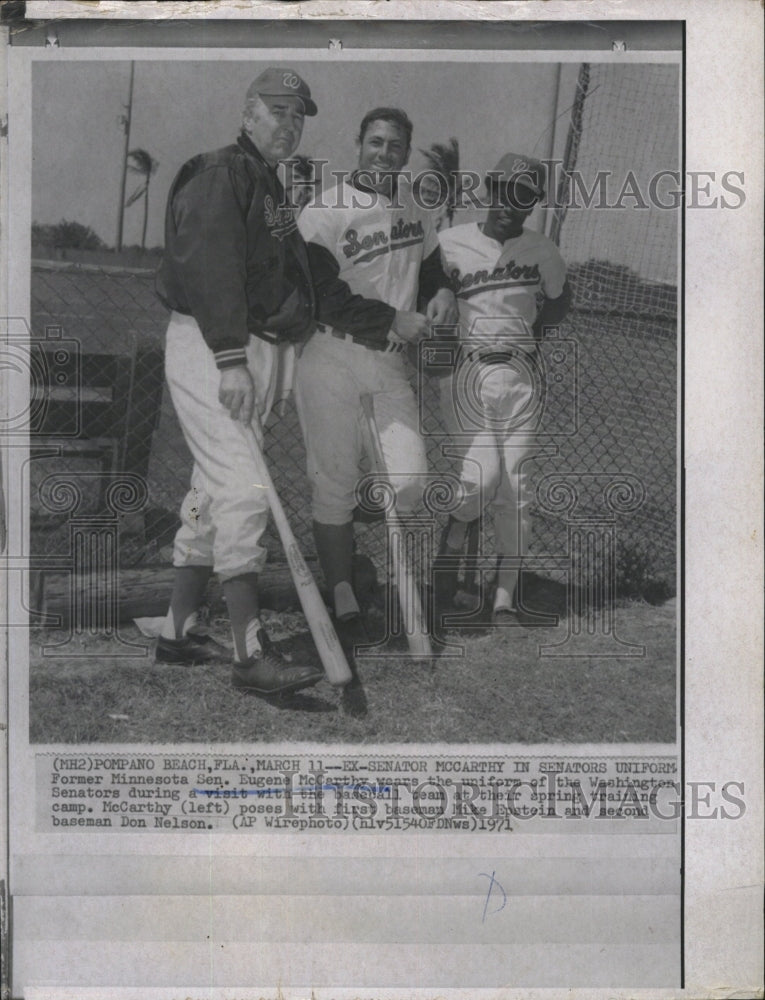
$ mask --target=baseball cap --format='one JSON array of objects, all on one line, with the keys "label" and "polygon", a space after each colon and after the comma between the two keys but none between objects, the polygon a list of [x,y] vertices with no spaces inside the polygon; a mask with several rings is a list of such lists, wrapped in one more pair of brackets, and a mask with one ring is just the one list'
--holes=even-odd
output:
[{"label": "baseball cap", "polygon": [[491,173],[489,179],[495,182],[506,183],[513,181],[526,187],[539,197],[544,196],[545,172],[544,165],[537,159],[521,154],[509,152],[503,155]]},{"label": "baseball cap", "polygon": [[257,95],[264,96],[297,96],[302,100],[306,116],[316,116],[318,108],[311,98],[310,89],[303,79],[293,70],[289,68],[282,68],[270,67],[262,72],[251,84],[247,90],[246,99],[250,100]]}]

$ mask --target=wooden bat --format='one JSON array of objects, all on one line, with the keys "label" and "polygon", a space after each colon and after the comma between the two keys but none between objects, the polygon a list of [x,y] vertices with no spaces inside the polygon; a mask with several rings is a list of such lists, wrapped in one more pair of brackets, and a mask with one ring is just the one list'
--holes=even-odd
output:
[{"label": "wooden bat", "polygon": [[[397,587],[402,620],[411,656],[418,660],[427,659],[433,655],[420,595],[412,568],[404,551],[404,530],[394,504],[391,509],[386,509],[385,517],[388,534],[389,549],[394,581]],[[378,475],[387,476],[379,432],[375,419],[373,399],[371,394],[362,394],[361,400],[367,422],[372,453],[372,464]]]},{"label": "wooden bat", "polygon": [[349,683],[353,676],[321,595],[313,577],[305,562],[274,485],[255,434],[251,427],[241,425],[260,485],[266,488],[270,509],[286,555],[294,584],[327,678],[332,685],[340,687]]}]

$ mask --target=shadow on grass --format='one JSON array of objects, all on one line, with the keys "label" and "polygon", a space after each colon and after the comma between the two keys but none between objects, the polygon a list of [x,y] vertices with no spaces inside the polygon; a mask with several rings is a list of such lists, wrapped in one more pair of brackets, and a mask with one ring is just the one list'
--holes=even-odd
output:
[{"label": "shadow on grass", "polygon": [[570,599],[567,585],[526,572],[522,575],[518,598],[518,611],[499,622],[495,620],[493,612],[494,585],[488,584],[472,592],[460,591],[452,604],[433,608],[433,622],[434,650],[436,657],[444,654],[450,647],[449,635],[454,634],[466,638],[478,636],[499,629],[514,629],[555,628],[570,612]]},{"label": "shadow on grass", "polygon": [[317,714],[337,712],[336,705],[320,697],[309,695],[304,692],[297,692],[265,696],[243,689],[239,692],[249,698],[258,698],[275,708],[284,711],[296,711]]}]

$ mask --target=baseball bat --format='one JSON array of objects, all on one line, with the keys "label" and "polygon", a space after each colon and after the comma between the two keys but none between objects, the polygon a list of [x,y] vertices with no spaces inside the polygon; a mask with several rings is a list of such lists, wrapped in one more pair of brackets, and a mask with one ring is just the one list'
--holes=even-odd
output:
[{"label": "baseball bat", "polygon": [[[393,577],[396,584],[404,629],[411,656],[418,660],[427,659],[433,655],[420,595],[412,568],[403,550],[404,542],[404,530],[394,504],[385,515]],[[372,465],[379,475],[386,476],[386,471],[379,431],[375,420],[373,400],[371,394],[362,394],[361,400],[367,422],[372,453]]]},{"label": "baseball bat", "polygon": [[248,448],[262,486],[266,489],[270,510],[286,555],[292,578],[327,678],[332,685],[340,687],[349,683],[353,677],[321,595],[313,577],[305,562],[276,490],[260,446],[252,428],[241,424]]}]

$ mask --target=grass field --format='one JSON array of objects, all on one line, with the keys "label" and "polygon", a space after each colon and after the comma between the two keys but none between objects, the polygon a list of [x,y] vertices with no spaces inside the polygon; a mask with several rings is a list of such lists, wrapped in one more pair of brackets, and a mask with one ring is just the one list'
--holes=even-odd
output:
[{"label": "grass field", "polygon": [[[274,704],[231,689],[228,665],[186,668],[153,665],[151,656],[114,658],[115,645],[100,637],[71,640],[72,656],[40,656],[40,642],[60,642],[65,636],[50,629],[33,632],[30,674],[30,741],[37,743],[262,743],[292,741],[353,744],[406,742],[494,743],[515,742],[673,742],[676,734],[675,606],[673,601],[659,607],[631,601],[615,609],[616,633],[622,641],[645,645],[645,655],[636,657],[542,656],[538,647],[564,641],[571,621],[563,617],[557,627],[509,627],[448,633],[449,641],[465,646],[463,655],[443,655],[426,664],[414,663],[405,656],[402,640],[393,640],[386,656],[359,656],[356,660],[361,683],[349,698],[342,696],[326,682]],[[301,613],[289,611],[269,614],[268,629],[296,659],[316,656]],[[152,644],[133,626],[124,628],[123,637],[151,651]],[[213,618],[210,631],[223,642],[230,642],[226,620]],[[372,612],[369,626],[383,630],[382,614]]]}]

